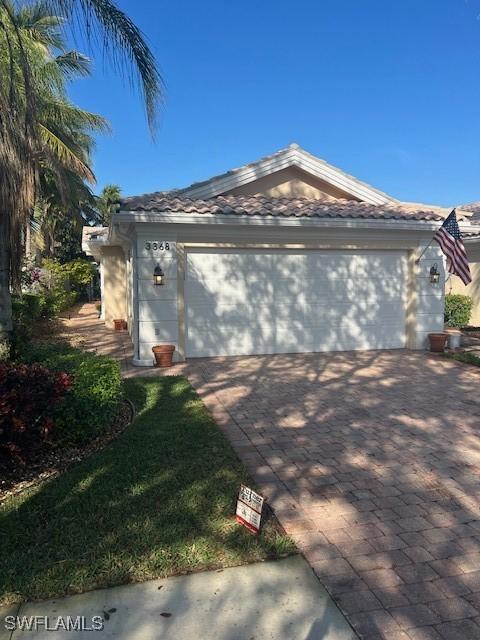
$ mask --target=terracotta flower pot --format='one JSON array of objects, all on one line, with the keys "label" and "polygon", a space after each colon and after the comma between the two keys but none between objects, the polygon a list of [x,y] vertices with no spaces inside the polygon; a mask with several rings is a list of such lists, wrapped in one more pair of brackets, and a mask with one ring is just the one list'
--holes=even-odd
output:
[{"label": "terracotta flower pot", "polygon": [[155,367],[163,368],[172,366],[172,359],[175,346],[173,345],[163,344],[165,345],[157,345],[152,347],[152,351],[154,355],[155,359]]},{"label": "terracotta flower pot", "polygon": [[442,352],[445,350],[445,346],[448,336],[446,333],[440,332],[435,333],[429,333],[428,336],[430,343],[430,352]]},{"label": "terracotta flower pot", "polygon": [[125,329],[126,327],[126,321],[123,319],[114,319],[113,322],[115,331],[121,331]]}]

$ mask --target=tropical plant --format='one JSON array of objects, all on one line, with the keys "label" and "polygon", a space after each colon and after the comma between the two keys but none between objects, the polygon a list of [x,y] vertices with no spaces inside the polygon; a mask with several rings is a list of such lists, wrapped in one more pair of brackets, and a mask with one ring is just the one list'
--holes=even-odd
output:
[{"label": "tropical plant", "polygon": [[119,186],[114,184],[107,184],[102,190],[96,200],[96,206],[99,213],[99,222],[105,226],[110,225],[112,215],[115,211],[121,196],[121,190]]},{"label": "tropical plant", "polygon": [[469,323],[473,305],[473,300],[470,296],[459,294],[447,294],[445,298],[444,321],[449,327],[456,328],[466,327]]},{"label": "tropical plant", "polygon": [[[39,4],[25,8],[25,15],[32,23],[28,29],[21,26],[18,14],[9,0],[0,0],[0,183],[2,187],[0,191],[0,332],[11,329],[10,287],[19,291],[21,278],[21,262],[24,240],[38,191],[39,165],[47,159],[51,170],[55,173],[67,170],[88,179],[87,165],[79,154],[68,152],[54,128],[49,129],[47,124],[65,122],[67,116],[79,117],[55,85],[54,78],[45,67],[44,59],[38,68],[39,52],[55,48],[58,42],[48,29],[49,17],[36,20]],[[162,84],[154,59],[139,30],[130,19],[109,0],[53,0],[46,6],[81,32],[90,45],[103,43],[103,51],[115,69],[141,87],[149,124],[153,132],[158,100],[162,92]],[[68,70],[75,66],[76,70],[83,64],[78,54],[70,56],[65,52],[63,61],[57,61],[57,67]],[[80,143],[81,131],[74,127],[72,131],[72,142]],[[43,126],[40,114],[42,109],[52,117],[46,120],[47,126]],[[57,93],[59,100],[45,103],[45,92],[51,97]],[[87,126],[96,125],[90,120]]]}]

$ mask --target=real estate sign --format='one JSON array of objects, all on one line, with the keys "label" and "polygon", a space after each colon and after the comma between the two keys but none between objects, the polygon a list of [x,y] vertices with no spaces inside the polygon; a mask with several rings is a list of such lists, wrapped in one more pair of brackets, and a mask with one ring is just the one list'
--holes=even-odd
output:
[{"label": "real estate sign", "polygon": [[236,520],[252,532],[258,534],[260,530],[261,520],[261,516],[264,498],[252,490],[244,485],[241,485],[237,502],[236,513]]}]

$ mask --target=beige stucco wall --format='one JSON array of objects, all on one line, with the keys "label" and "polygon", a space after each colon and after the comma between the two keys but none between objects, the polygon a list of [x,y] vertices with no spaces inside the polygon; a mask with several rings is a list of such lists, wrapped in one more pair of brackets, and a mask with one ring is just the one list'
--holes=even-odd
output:
[{"label": "beige stucco wall", "polygon": [[349,195],[319,179],[295,167],[290,167],[285,169],[278,171],[268,176],[262,177],[250,183],[225,192],[232,195],[255,195],[260,194],[273,197],[304,197],[313,199],[317,199],[326,194],[338,198],[354,199]]},{"label": "beige stucco wall", "polygon": [[469,285],[465,286],[461,280],[456,276],[451,276],[446,283],[446,293],[451,293],[467,295],[473,297],[473,305],[472,314],[470,320],[470,324],[474,326],[480,326],[480,262],[475,263],[470,263],[470,268],[472,276],[472,281]]},{"label": "beige stucco wall", "polygon": [[104,276],[103,275],[104,291],[104,314],[106,327],[113,328],[113,319],[127,319],[126,260],[122,247],[103,247],[101,257]]}]

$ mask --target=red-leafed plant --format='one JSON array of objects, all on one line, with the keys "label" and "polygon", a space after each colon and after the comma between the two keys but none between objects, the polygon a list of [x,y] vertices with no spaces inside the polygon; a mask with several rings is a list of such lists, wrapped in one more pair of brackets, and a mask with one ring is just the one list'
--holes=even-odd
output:
[{"label": "red-leafed plant", "polygon": [[25,463],[31,453],[38,448],[48,439],[55,427],[54,418],[55,407],[61,402],[71,386],[71,378],[65,373],[55,373],[38,364],[19,364],[8,362],[0,362],[0,456],[21,463]]}]

